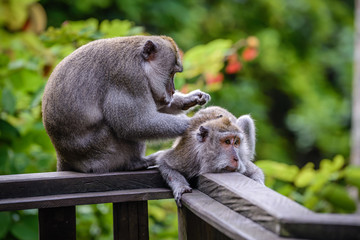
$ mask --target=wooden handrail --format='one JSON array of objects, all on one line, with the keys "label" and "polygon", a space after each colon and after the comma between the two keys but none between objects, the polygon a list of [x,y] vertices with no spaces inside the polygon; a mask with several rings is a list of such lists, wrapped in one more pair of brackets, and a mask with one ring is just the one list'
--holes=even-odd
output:
[{"label": "wooden handrail", "polygon": [[148,170],[144,171],[122,172],[100,174],[89,174],[73,172],[53,172],[28,174],[6,175],[0,176],[0,211],[17,210],[39,208],[44,208],[70,206],[88,204],[115,202],[121,202],[146,200],[172,198],[171,192],[161,177],[157,170]]},{"label": "wooden handrail", "polygon": [[[264,186],[238,173],[225,173],[223,174],[205,174],[200,176],[197,182],[198,188],[191,193],[184,194],[182,199],[183,207],[178,209],[179,227],[179,239],[185,240],[232,239],[262,239],[266,240],[279,239],[360,239],[360,215],[317,214]],[[76,218],[75,209],[76,205],[102,203],[113,203],[114,239],[149,239],[147,200],[173,198],[172,193],[163,180],[157,169],[153,170],[99,174],[90,174],[71,172],[56,172],[29,174],[8,175],[0,176],[0,211],[18,210],[35,208],[39,209],[39,236],[40,240],[49,239],[76,239]]]}]

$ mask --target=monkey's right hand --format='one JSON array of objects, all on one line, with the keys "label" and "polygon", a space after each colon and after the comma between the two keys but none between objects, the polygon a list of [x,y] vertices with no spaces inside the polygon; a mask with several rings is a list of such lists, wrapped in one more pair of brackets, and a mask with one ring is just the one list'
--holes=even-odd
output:
[{"label": "monkey's right hand", "polygon": [[180,209],[182,207],[181,200],[183,194],[186,193],[190,193],[192,192],[192,188],[188,186],[184,185],[180,187],[179,187],[173,191],[173,194],[177,205]]},{"label": "monkey's right hand", "polygon": [[209,94],[206,93],[199,90],[195,90],[189,93],[184,96],[182,110],[187,110],[192,107],[198,105],[203,105],[210,101],[211,98]]}]

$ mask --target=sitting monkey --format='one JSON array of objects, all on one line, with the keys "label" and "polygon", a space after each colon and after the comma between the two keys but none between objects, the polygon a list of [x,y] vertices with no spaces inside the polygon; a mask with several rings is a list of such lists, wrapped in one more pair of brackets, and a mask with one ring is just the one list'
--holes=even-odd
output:
[{"label": "sitting monkey", "polygon": [[164,36],[134,36],[97,40],[83,46],[76,50],[60,62],[52,73],[45,88],[42,109],[44,126],[56,150],[58,171],[69,170],[84,172],[94,172],[98,173],[123,170],[134,170],[148,167],[153,164],[151,157],[145,157],[145,140],[177,137],[185,132],[189,125],[191,119],[180,113],[196,105],[202,105],[209,101],[210,95],[197,90],[185,95],[174,91],[174,74],[182,71],[182,65],[177,45],[171,38]]},{"label": "sitting monkey", "polygon": [[181,206],[181,197],[183,193],[191,192],[191,188],[187,180],[204,173],[231,172],[237,171],[264,185],[264,175],[261,169],[256,166],[252,161],[255,154],[255,126],[252,118],[248,115],[241,116],[237,119],[225,109],[218,107],[208,107],[195,114],[191,121],[190,126],[182,137],[178,138],[172,149],[162,151],[157,153],[156,157],[160,172],[165,180],[173,191],[174,197],[178,206]]}]

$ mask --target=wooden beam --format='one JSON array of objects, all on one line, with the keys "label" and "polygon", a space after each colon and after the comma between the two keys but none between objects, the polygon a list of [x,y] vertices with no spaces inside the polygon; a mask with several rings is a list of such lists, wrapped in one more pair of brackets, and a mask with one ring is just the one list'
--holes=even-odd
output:
[{"label": "wooden beam", "polygon": [[119,240],[123,239],[132,240],[149,240],[148,217],[148,212],[147,201],[138,201],[136,202],[113,203],[113,218],[114,240]]},{"label": "wooden beam", "polygon": [[354,58],[354,62],[353,69],[354,67],[353,74],[354,72],[353,81],[353,85],[352,118],[352,129],[351,133],[352,137],[351,158],[351,162],[352,164],[360,166],[360,0],[356,0],[355,5],[355,35]]},{"label": "wooden beam", "polygon": [[165,199],[174,198],[170,189],[162,188],[153,188],[151,189],[118,190],[116,191],[100,192],[80,193],[64,194],[58,195],[42,196],[22,198],[18,198],[0,199],[0,211],[22,210],[26,209],[47,208],[61,207],[66,206],[81,205],[90,204],[107,203],[116,202],[139,201],[150,200]]},{"label": "wooden beam", "polygon": [[258,223],[267,229],[278,235],[286,237],[294,237],[314,239],[360,239],[360,216],[352,215],[326,214],[317,214],[307,209],[293,201],[258,183],[238,173],[228,173],[224,174],[205,174],[199,177],[198,189],[212,198],[228,207],[234,211]]},{"label": "wooden beam", "polygon": [[65,239],[70,240],[76,240],[76,210],[74,205],[70,207],[63,207],[55,208],[39,209],[38,215],[39,223],[39,240],[61,240]]},{"label": "wooden beam", "polygon": [[0,177],[0,199],[31,197],[78,193],[103,192],[117,190],[142,189],[147,188],[167,188],[167,186],[158,171],[159,170],[147,170],[143,171],[119,172],[100,174],[87,173],[69,172],[54,172],[27,174],[1,175]]},{"label": "wooden beam", "polygon": [[121,172],[102,174],[90,174],[71,172],[55,172],[28,174],[4,175],[0,177],[0,211],[18,210],[36,208],[48,208],[77,205],[113,202],[138,201],[172,198],[172,193],[165,183],[157,170],[149,170],[145,171]]},{"label": "wooden beam", "polygon": [[247,218],[234,211],[197,190],[193,190],[193,193],[183,194],[182,201],[183,206],[179,210],[179,239],[184,240],[234,239],[273,240],[277,240],[284,239],[269,231]]}]

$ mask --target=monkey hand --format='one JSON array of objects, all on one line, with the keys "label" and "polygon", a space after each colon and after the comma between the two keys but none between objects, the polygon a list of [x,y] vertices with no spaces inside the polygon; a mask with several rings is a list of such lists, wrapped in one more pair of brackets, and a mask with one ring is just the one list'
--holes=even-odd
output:
[{"label": "monkey hand", "polygon": [[190,193],[192,192],[192,188],[188,186],[184,185],[180,187],[179,187],[175,189],[174,189],[173,193],[176,203],[179,208],[183,207],[182,206],[181,202],[182,194],[186,193]]},{"label": "monkey hand", "polygon": [[211,98],[210,95],[199,90],[195,90],[185,95],[184,98],[182,109],[183,110],[187,110],[192,107],[198,105],[203,105],[210,101]]},{"label": "monkey hand", "polygon": [[187,94],[183,94],[183,93],[177,91],[173,96],[173,100],[172,101],[169,105],[163,106],[157,110],[160,112],[171,114],[180,114],[194,106],[199,105],[203,105],[210,101],[210,95],[199,90],[195,90]]},{"label": "monkey hand", "polygon": [[265,185],[264,183],[265,179],[263,171],[252,162],[250,161],[248,161],[246,162],[247,168],[246,172],[242,173],[246,176],[247,176],[257,182],[263,185]]},{"label": "monkey hand", "polygon": [[250,176],[250,178],[259,183],[263,185],[265,185],[264,181],[264,177],[263,174],[252,174],[254,175]]}]

